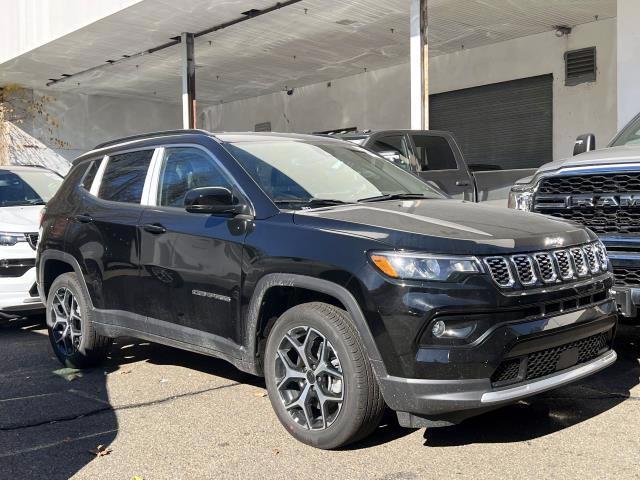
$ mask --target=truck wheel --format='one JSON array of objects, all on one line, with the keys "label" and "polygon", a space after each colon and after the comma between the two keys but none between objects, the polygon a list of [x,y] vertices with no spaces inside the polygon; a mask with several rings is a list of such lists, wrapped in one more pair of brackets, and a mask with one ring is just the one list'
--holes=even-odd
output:
[{"label": "truck wheel", "polygon": [[88,307],[90,303],[75,273],[65,273],[54,280],[47,297],[46,316],[50,342],[57,357],[63,365],[73,368],[87,368],[97,365],[105,359],[113,339],[97,334],[91,322],[91,312]]},{"label": "truck wheel", "polygon": [[334,306],[323,303],[308,303],[292,307],[278,319],[268,336],[265,357],[265,378],[270,400],[280,422],[294,437],[305,444],[324,449],[333,449],[363,438],[371,433],[378,425],[385,409],[383,398],[358,334],[347,312]]}]

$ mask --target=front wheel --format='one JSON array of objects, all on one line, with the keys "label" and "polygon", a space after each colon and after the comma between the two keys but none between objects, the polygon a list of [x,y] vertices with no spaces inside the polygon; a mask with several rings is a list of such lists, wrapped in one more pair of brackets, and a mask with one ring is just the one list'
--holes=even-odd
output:
[{"label": "front wheel", "polygon": [[50,342],[57,357],[64,366],[75,368],[88,368],[96,365],[106,358],[113,339],[97,334],[91,323],[90,303],[75,273],[65,273],[54,280],[47,297],[46,314]]},{"label": "front wheel", "polygon": [[276,322],[268,337],[265,356],[265,378],[270,400],[278,418],[285,428],[297,439],[304,443],[323,449],[337,448],[365,437],[377,427],[384,412],[385,405],[376,380],[358,334],[347,312],[332,305],[321,303],[309,303],[296,306],[285,312]]}]

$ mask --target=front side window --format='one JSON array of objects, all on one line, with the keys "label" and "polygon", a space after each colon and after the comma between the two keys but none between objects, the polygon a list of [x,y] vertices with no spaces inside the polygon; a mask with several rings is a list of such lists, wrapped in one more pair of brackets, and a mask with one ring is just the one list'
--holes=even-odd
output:
[{"label": "front side window", "polygon": [[124,153],[115,155],[109,157],[101,181],[98,194],[99,198],[106,200],[128,203],[141,203],[144,185],[148,170],[154,151],[151,149]]},{"label": "front side window", "polygon": [[186,193],[194,188],[219,186],[231,189],[231,183],[223,173],[215,160],[205,152],[197,148],[189,147],[166,148],[161,172],[158,193],[157,204],[161,206],[183,207]]},{"label": "front side window", "polygon": [[411,162],[410,164],[408,149],[403,135],[399,134],[397,135],[388,135],[377,138],[369,148],[374,151],[379,153],[383,152],[392,152],[396,154],[392,159],[385,153],[385,157],[405,170],[410,171],[411,169]]},{"label": "front side window", "polygon": [[276,204],[293,204],[319,200],[332,200],[349,203],[382,195],[405,194],[419,194],[431,198],[443,198],[442,194],[412,175],[395,166],[386,160],[360,147],[343,142],[319,142],[290,140],[232,142],[225,146]]},{"label": "front side window", "polygon": [[457,169],[457,165],[454,154],[449,143],[446,138],[438,136],[428,135],[412,135],[412,139],[414,143],[421,171],[453,170]]},{"label": "front side window", "polygon": [[13,171],[0,169],[0,207],[11,206],[40,205],[44,205],[56,193],[62,182],[62,178],[55,173],[45,170],[17,170]]},{"label": "front side window", "polygon": [[640,145],[640,116],[638,116],[629,123],[620,133],[614,140],[611,146],[636,145]]}]

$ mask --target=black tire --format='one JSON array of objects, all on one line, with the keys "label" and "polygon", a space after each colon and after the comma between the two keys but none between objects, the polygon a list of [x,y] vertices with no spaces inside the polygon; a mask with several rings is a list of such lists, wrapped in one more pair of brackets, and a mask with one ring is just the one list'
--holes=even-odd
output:
[{"label": "black tire", "polygon": [[[50,341],[55,354],[62,364],[67,367],[83,369],[98,365],[106,358],[113,339],[98,334],[92,323],[92,312],[89,308],[90,302],[75,273],[65,273],[56,278],[52,284],[47,298],[46,313],[46,318]],[[77,340],[77,344],[60,341],[60,327],[53,328],[56,323],[56,316],[54,309],[59,308],[60,296],[56,302],[56,295],[67,291],[77,303],[77,311],[80,315],[74,317],[74,322],[80,326],[81,337]]]},{"label": "black tire", "polygon": [[[265,355],[265,378],[270,401],[279,420],[289,433],[301,442],[322,449],[335,449],[366,437],[378,426],[385,409],[385,404],[369,361],[366,355],[359,336],[348,313],[343,310],[328,304],[316,302],[295,306],[284,313],[276,322],[268,336]],[[335,370],[341,369],[342,377],[340,384],[342,403],[330,424],[322,413],[319,429],[310,429],[307,413],[302,412],[303,420],[297,419],[285,407],[285,399],[282,395],[290,395],[290,389],[283,394],[277,387],[283,376],[283,357],[278,357],[278,353],[283,351],[282,345],[292,345],[284,336],[297,332],[305,332],[305,328],[314,335],[318,334],[319,342],[327,344],[339,362]],[[303,379],[290,381],[287,385],[302,392],[305,385],[310,384],[310,388],[325,389],[326,383],[312,372],[311,377],[313,381]],[[302,366],[297,372],[309,371]],[[294,404],[295,400],[288,403]]]}]

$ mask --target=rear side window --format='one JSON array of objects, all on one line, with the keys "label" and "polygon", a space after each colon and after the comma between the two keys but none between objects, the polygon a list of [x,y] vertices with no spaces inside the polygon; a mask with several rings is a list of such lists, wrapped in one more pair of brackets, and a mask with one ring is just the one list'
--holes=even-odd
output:
[{"label": "rear side window", "polygon": [[457,169],[457,165],[454,154],[449,143],[446,138],[437,136],[419,135],[411,135],[416,148],[416,152],[421,171],[453,170]]},{"label": "rear side window", "polygon": [[81,186],[85,189],[89,191],[90,190],[100,165],[100,160],[93,160],[90,164],[83,177],[81,182]]},{"label": "rear side window", "polygon": [[151,149],[120,154],[109,157],[102,178],[98,194],[99,198],[106,200],[128,203],[140,203],[142,196],[145,180],[154,150]]}]

